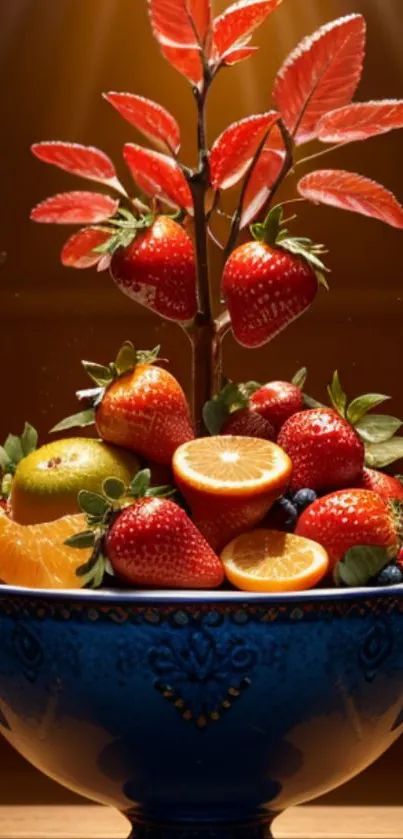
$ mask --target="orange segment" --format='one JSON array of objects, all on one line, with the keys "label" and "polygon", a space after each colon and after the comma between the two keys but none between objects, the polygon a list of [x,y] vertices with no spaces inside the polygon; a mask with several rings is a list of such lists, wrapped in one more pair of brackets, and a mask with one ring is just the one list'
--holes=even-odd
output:
[{"label": "orange segment", "polygon": [[274,443],[262,439],[237,436],[217,436],[194,440],[179,447],[175,453],[173,460],[173,466],[176,477],[182,482],[192,488],[210,494],[217,494],[229,496],[249,496],[261,493],[285,484],[291,472],[291,461],[284,451]]},{"label": "orange segment", "polygon": [[264,592],[281,592],[305,590],[314,587],[327,573],[329,565],[328,555],[321,545],[311,540],[292,534],[260,529],[242,535],[233,540],[224,550],[221,555],[228,580],[239,589],[247,591]]},{"label": "orange segment", "polygon": [[80,550],[68,547],[64,543],[69,537],[86,529],[85,520],[82,515],[69,516],[51,522],[29,526],[20,525],[10,520],[4,513],[0,513],[0,580],[9,585],[15,585],[32,588],[43,588],[60,589],[67,588],[76,589],[85,585],[85,579],[76,575],[77,568],[86,562],[91,554],[91,548]]}]

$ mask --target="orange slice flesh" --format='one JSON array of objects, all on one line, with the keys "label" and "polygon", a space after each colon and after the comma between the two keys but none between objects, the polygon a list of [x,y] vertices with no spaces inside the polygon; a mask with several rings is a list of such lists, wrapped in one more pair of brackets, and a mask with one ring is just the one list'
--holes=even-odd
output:
[{"label": "orange slice flesh", "polygon": [[318,584],[328,571],[329,563],[328,555],[321,545],[311,540],[292,534],[262,529],[243,534],[228,544],[221,555],[228,580],[238,588],[245,591],[264,592],[282,592],[306,590]]},{"label": "orange slice flesh", "polygon": [[82,515],[69,516],[47,523],[28,526],[20,525],[8,518],[5,513],[0,513],[0,580],[9,585],[16,585],[30,588],[73,589],[81,588],[85,583],[85,578],[77,576],[76,570],[90,558],[92,548],[81,550],[69,547],[63,544],[69,537],[86,529],[85,520]]},{"label": "orange slice flesh", "polygon": [[274,443],[262,439],[228,435],[196,439],[179,447],[175,453],[173,460],[173,466],[176,477],[185,484],[197,490],[212,494],[220,494],[242,496],[258,494],[285,484],[291,472],[291,461],[284,451]]}]

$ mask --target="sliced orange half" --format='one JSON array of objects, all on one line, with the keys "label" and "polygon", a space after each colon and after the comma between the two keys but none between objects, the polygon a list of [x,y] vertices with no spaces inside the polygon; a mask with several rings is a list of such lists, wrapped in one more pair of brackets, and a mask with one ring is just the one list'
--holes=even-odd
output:
[{"label": "sliced orange half", "polygon": [[84,585],[85,579],[76,575],[77,568],[83,564],[90,558],[92,548],[81,550],[69,547],[63,544],[69,537],[86,529],[84,516],[78,515],[65,517],[51,522],[28,526],[20,525],[8,518],[5,513],[0,513],[0,580],[9,585],[16,585],[31,588],[49,588],[53,589],[72,588],[77,589]]},{"label": "sliced orange half", "polygon": [[328,555],[322,546],[311,540],[292,534],[269,530],[259,529],[240,535],[226,546],[221,555],[228,580],[235,586],[243,591],[266,592],[282,592],[306,590],[318,584],[328,571],[329,563]]},{"label": "sliced orange half", "polygon": [[180,484],[202,493],[232,496],[253,496],[285,486],[290,475],[292,466],[288,456],[278,445],[262,439],[228,435],[196,439],[180,446],[175,453],[173,460],[173,467],[175,475]]}]

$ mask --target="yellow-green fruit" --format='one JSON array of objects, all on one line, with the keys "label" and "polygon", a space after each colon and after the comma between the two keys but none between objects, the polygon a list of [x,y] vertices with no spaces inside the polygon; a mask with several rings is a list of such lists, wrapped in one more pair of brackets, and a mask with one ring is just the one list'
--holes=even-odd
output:
[{"label": "yellow-green fruit", "polygon": [[78,512],[78,493],[82,488],[96,493],[101,491],[103,482],[107,477],[114,477],[122,480],[127,486],[141,466],[135,455],[95,439],[77,438],[69,438],[55,441],[31,453],[18,464],[13,480],[9,502],[11,518],[18,523],[26,525],[49,521]]}]

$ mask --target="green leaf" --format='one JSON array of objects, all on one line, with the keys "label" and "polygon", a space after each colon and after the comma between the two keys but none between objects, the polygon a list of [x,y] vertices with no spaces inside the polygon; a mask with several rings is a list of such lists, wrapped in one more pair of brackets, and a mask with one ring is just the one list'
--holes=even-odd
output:
[{"label": "green leaf", "polygon": [[129,341],[125,341],[119,351],[115,361],[115,365],[117,373],[120,376],[131,371],[135,368],[137,361],[136,351],[134,345]]},{"label": "green leaf", "polygon": [[365,447],[365,461],[367,466],[375,468],[381,469],[403,458],[403,437],[396,436],[384,442],[376,443],[368,443]]},{"label": "green leaf", "polygon": [[308,408],[312,409],[321,408],[325,408],[326,406],[304,393],[303,392],[303,397],[304,405]]},{"label": "green leaf", "polygon": [[89,401],[93,407],[100,402],[105,392],[105,388],[101,387],[96,387],[94,388],[88,388],[76,391],[76,396],[79,401]]},{"label": "green leaf", "polygon": [[116,501],[120,500],[126,493],[126,487],[123,481],[116,478],[111,477],[106,479],[103,483],[102,489],[105,496],[109,499]]},{"label": "green leaf", "polygon": [[89,409],[66,418],[51,429],[50,433],[54,433],[67,430],[78,427],[86,427],[95,423],[95,412],[94,408],[89,408]]},{"label": "green leaf", "polygon": [[145,495],[148,497],[173,498],[177,494],[177,490],[173,487],[168,485],[164,485],[166,486],[153,487],[147,488]]},{"label": "green leaf", "polygon": [[323,271],[319,270],[315,271],[316,276],[319,286],[323,287],[326,291],[330,291],[330,286]]},{"label": "green leaf", "polygon": [[76,534],[75,534],[67,539],[64,544],[70,547],[78,549],[83,549],[93,547],[95,543],[96,536],[93,530],[89,530]]},{"label": "green leaf", "polygon": [[26,456],[36,450],[38,442],[38,433],[34,427],[27,422],[26,421],[24,428],[21,438],[21,442],[23,451],[25,456]]},{"label": "green leaf", "polygon": [[305,384],[307,377],[308,372],[306,367],[303,367],[295,374],[291,380],[291,383],[298,387],[302,390]]},{"label": "green leaf", "polygon": [[4,449],[14,465],[18,464],[24,457],[24,453],[21,441],[19,437],[10,433],[7,438],[4,444]]},{"label": "green leaf", "polygon": [[330,400],[333,407],[344,419],[346,415],[347,397],[342,388],[340,382],[338,371],[335,371],[331,383],[327,389]]},{"label": "green leaf", "polygon": [[349,405],[347,411],[347,418],[350,423],[355,426],[371,409],[376,407],[391,398],[383,394],[369,393],[356,398]]},{"label": "green leaf", "polygon": [[137,351],[136,356],[136,360],[138,364],[152,364],[158,360],[160,353],[161,347],[159,345],[151,350],[144,351],[142,350]]},{"label": "green leaf", "polygon": [[130,488],[130,495],[134,497],[144,497],[149,489],[151,480],[151,473],[150,469],[143,469],[137,473],[131,483]]},{"label": "green leaf", "polygon": [[11,459],[5,450],[3,446],[0,446],[0,467],[3,471],[7,471],[12,465],[12,461]]},{"label": "green leaf", "polygon": [[113,377],[110,368],[103,365],[83,360],[82,365],[89,376],[98,386],[105,387],[109,385],[113,381]]},{"label": "green leaf", "polygon": [[11,491],[11,487],[13,478],[12,479],[12,474],[9,473],[4,475],[1,481],[0,496],[1,494],[2,499],[8,499]]},{"label": "green leaf", "polygon": [[78,501],[81,511],[93,517],[102,518],[108,509],[108,502],[102,495],[85,490],[81,490],[78,495]]},{"label": "green leaf", "polygon": [[349,549],[342,560],[338,563],[334,572],[335,581],[350,587],[363,587],[384,568],[389,563],[391,558],[386,548],[371,546],[356,546]]},{"label": "green leaf", "polygon": [[401,420],[392,416],[377,414],[368,414],[355,424],[356,430],[365,442],[374,443],[382,443],[392,438],[403,424]]},{"label": "green leaf", "polygon": [[215,436],[219,434],[224,423],[228,419],[230,412],[229,407],[222,401],[216,398],[205,403],[203,409],[203,418],[204,424],[210,435]]},{"label": "green leaf", "polygon": [[[246,401],[243,407],[248,407],[250,397],[258,390],[262,387],[261,383],[254,381],[249,381],[238,385],[238,392],[241,397]],[[237,410],[238,408],[238,402],[237,404]]]}]

